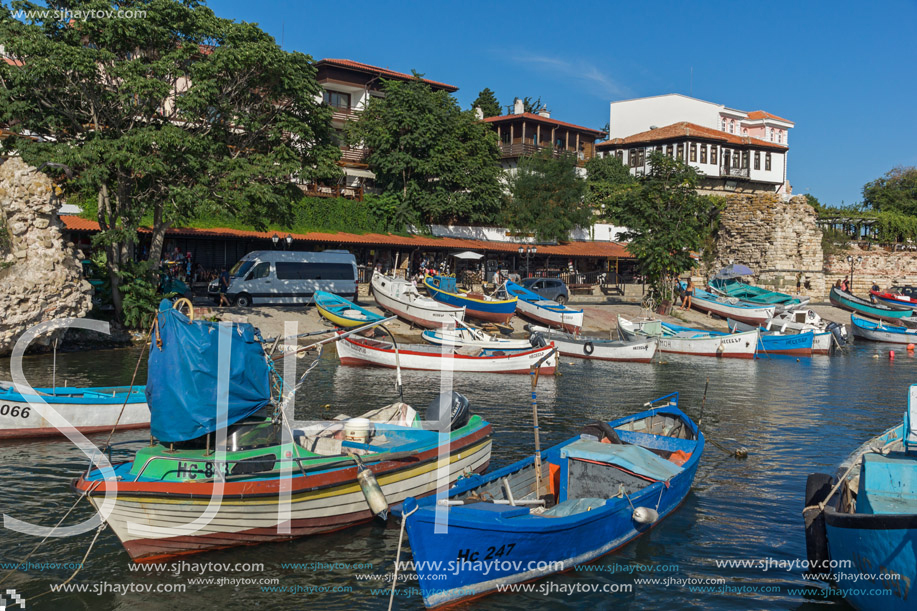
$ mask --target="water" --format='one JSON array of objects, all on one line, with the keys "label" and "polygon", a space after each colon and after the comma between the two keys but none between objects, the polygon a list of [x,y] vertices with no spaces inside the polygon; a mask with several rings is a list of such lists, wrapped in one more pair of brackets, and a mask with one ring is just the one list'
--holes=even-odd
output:
[{"label": "water", "polygon": [[[584,608],[749,609],[812,609],[847,605],[837,598],[789,594],[789,589],[824,585],[804,582],[802,569],[718,568],[717,559],[800,561],[806,557],[801,513],[806,476],[813,471],[827,472],[866,439],[901,421],[909,383],[917,381],[917,360],[899,351],[896,361],[887,359],[887,346],[862,345],[846,356],[730,361],[666,356],[656,365],[602,363],[563,358],[562,376],[540,378],[538,399],[543,448],[570,437],[592,418],[608,420],[640,409],[644,401],[679,390],[683,410],[699,419],[705,380],[710,378],[702,426],[708,436],[730,450],[745,445],[750,457],[740,462],[708,443],[692,492],[680,509],[640,539],[593,563],[597,568],[554,576],[537,583],[556,590],[549,596],[538,593],[493,595],[467,605],[476,609]],[[30,598],[28,609],[176,609],[250,608],[299,609],[317,604],[323,609],[383,609],[389,603],[384,579],[357,580],[356,575],[391,572],[400,533],[396,521],[385,526],[371,525],[288,543],[239,548],[184,557],[187,563],[262,563],[263,570],[236,571],[132,569],[127,555],[110,529],[102,532],[85,565],[72,583],[109,590],[102,593],[49,593],[49,585],[63,582],[73,568],[14,572],[2,585]],[[5,442],[0,447],[0,509],[5,515],[52,526],[76,500],[69,483],[86,466],[84,455],[67,441]],[[469,397],[476,412],[487,418],[494,426],[493,466],[517,460],[533,448],[528,376],[457,375],[455,387]],[[297,400],[296,414],[299,419],[359,413],[395,399],[392,371],[341,368],[332,352],[315,368],[309,390]],[[136,349],[58,355],[58,384],[103,386],[128,382],[138,355]],[[33,563],[79,563],[92,538],[91,534],[47,541],[31,559]],[[422,411],[439,388],[439,376],[418,372],[404,372],[405,400]],[[667,577],[683,579],[722,579],[731,590],[757,588],[756,592],[691,592],[686,585],[634,583],[636,579]],[[295,593],[263,592],[260,585],[189,584],[189,579],[279,578],[279,585],[326,590]],[[0,547],[0,562],[20,561],[38,540],[4,529]],[[25,358],[24,371],[34,386],[51,384],[51,357]],[[116,593],[111,589],[121,584],[157,588],[187,587],[184,593]],[[372,568],[281,568],[288,563],[372,564]],[[396,597],[396,609],[421,609],[423,601],[416,595]],[[583,592],[596,585],[610,588],[633,585],[631,593]],[[73,524],[92,515],[88,505],[80,504],[67,522]],[[116,434],[115,441],[142,438],[143,432]],[[0,378],[8,378],[8,361],[0,361]],[[569,595],[557,592],[558,588],[581,590]],[[401,559],[410,558],[407,545]]]}]

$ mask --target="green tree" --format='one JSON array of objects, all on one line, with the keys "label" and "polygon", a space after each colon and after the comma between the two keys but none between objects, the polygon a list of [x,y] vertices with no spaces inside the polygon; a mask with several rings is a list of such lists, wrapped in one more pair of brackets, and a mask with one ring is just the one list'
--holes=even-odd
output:
[{"label": "green tree", "polygon": [[604,157],[594,157],[586,162],[585,167],[587,172],[586,183],[586,203],[595,211],[605,218],[615,218],[622,202],[631,189],[635,188],[637,181],[626,166],[616,156],[608,155]]},{"label": "green tree", "polygon": [[804,194],[805,199],[806,198],[807,202],[816,212],[820,212],[825,209],[825,208],[818,199],[818,198],[812,195],[808,194]]},{"label": "green tree", "polygon": [[500,172],[496,133],[487,125],[477,120],[472,111],[462,111],[454,97],[444,91],[434,91],[416,75],[410,82],[383,80],[384,97],[372,99],[358,120],[347,123],[348,141],[369,148],[368,166],[376,174],[376,184],[387,194],[397,196],[399,203],[392,212],[399,223],[419,223],[463,221],[490,222],[498,211],[502,196],[499,180]]},{"label": "green tree", "polygon": [[672,299],[675,277],[695,266],[689,252],[701,249],[712,230],[719,210],[719,200],[696,193],[700,177],[694,168],[682,161],[654,151],[650,157],[650,171],[639,179],[638,188],[632,189],[616,214],[616,221],[629,229],[623,238],[629,241],[628,250],[637,258],[640,268],[660,299]]},{"label": "green tree", "polygon": [[571,230],[580,227],[590,227],[593,221],[592,210],[584,200],[586,182],[577,172],[577,157],[571,154],[553,155],[550,149],[544,149],[534,156],[521,158],[515,173],[509,180],[510,199],[503,210],[503,221],[508,228],[521,232],[534,233],[539,241],[567,241]]},{"label": "green tree", "polygon": [[486,88],[480,92],[476,100],[471,105],[472,110],[476,107],[481,109],[485,118],[501,115],[501,106],[493,91],[488,88]]},{"label": "green tree", "polygon": [[[540,97],[533,100],[531,97],[527,96],[522,99],[525,113],[537,113],[544,106]],[[507,110],[508,114],[514,114],[514,105],[507,105]]]},{"label": "green tree", "polygon": [[3,146],[17,149],[28,163],[48,169],[66,167],[69,190],[98,200],[97,217],[102,230],[96,242],[104,246],[116,314],[122,315],[121,281],[137,281],[133,263],[140,219],[152,219],[153,236],[150,259],[157,262],[167,228],[201,213],[228,212],[261,227],[267,220],[289,218],[291,202],[300,194],[291,177],[307,180],[335,175],[339,149],[331,143],[330,110],[315,102],[321,91],[312,60],[304,54],[283,52],[271,37],[254,25],[219,18],[198,0],[125,0],[117,2],[117,9],[146,12],[143,18],[98,17],[69,24],[43,9],[110,13],[113,6],[108,0],[48,1],[47,7],[24,1],[13,2],[13,9],[31,11],[32,20],[24,23],[13,18],[10,7],[0,9],[0,40],[21,66],[0,63],[0,121],[26,137],[8,138]]},{"label": "green tree", "polygon": [[887,212],[896,212],[904,214],[917,216],[917,168],[899,166],[887,172],[884,176],[866,184],[863,188],[864,203],[874,209]]}]

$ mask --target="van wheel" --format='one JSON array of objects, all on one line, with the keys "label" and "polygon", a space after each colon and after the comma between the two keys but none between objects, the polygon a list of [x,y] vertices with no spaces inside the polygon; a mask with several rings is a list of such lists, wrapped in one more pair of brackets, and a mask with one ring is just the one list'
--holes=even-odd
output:
[{"label": "van wheel", "polygon": [[252,306],[252,300],[250,296],[244,293],[236,297],[234,304],[238,307],[246,308]]},{"label": "van wheel", "polygon": [[567,301],[567,297],[563,295],[559,295],[555,300],[558,304],[564,305]]}]

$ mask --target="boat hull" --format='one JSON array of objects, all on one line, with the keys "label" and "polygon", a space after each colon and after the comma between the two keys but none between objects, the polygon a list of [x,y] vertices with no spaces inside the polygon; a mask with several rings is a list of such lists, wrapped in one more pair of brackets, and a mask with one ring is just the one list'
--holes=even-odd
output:
[{"label": "boat hull", "polygon": [[630,341],[611,341],[592,338],[576,338],[550,332],[550,330],[533,327],[532,330],[554,344],[561,355],[576,358],[623,362],[638,362],[647,363],[651,362],[656,353],[657,343],[654,339],[648,338],[637,339]]},{"label": "boat hull", "polygon": [[584,315],[582,310],[557,311],[547,308],[543,308],[520,299],[517,306],[518,312],[523,316],[529,319],[546,325],[550,327],[560,328],[569,333],[578,333],[583,324]]},{"label": "boat hull", "polygon": [[460,348],[464,347],[471,348],[484,348],[500,350],[530,350],[533,346],[527,339],[507,339],[499,338],[486,341],[457,337],[453,335],[447,337],[448,332],[430,330],[422,333],[422,338],[427,342],[434,345],[440,346],[445,344],[451,347]]},{"label": "boat hull", "polygon": [[[332,472],[323,472],[282,480],[291,483],[289,520],[281,520],[278,511],[280,479],[228,483],[215,515],[209,523],[193,534],[182,533],[175,525],[189,523],[202,515],[208,504],[213,485],[205,483],[118,482],[118,494],[115,506],[107,521],[134,562],[149,562],[175,556],[236,546],[280,541],[338,530],[371,520],[373,516],[356,478],[356,467]],[[373,471],[389,505],[397,504],[409,496],[428,495],[437,489],[438,448],[433,448],[408,461],[401,460],[376,463],[367,467]],[[489,463],[491,450],[490,425],[454,442],[449,447],[448,470],[450,484],[465,472],[484,472]],[[78,491],[93,489],[88,498],[97,510],[104,499],[106,482],[92,489],[94,482],[81,479],[74,484]],[[129,527],[129,523],[166,529],[164,533],[148,536],[148,532]]]},{"label": "boat hull", "polygon": [[891,293],[883,292],[870,291],[870,295],[883,304],[897,310],[908,310],[912,311],[917,309],[917,302],[906,296],[894,297]]},{"label": "boat hull", "polygon": [[839,291],[836,287],[832,287],[829,297],[830,302],[834,305],[843,309],[854,312],[867,315],[873,318],[892,322],[910,317],[915,313],[911,309],[903,310],[894,309],[883,304],[872,304],[866,300],[860,299],[850,294]]},{"label": "boat hull", "polygon": [[[46,395],[33,397],[33,401],[43,400],[63,417],[81,434],[91,434],[111,431],[150,428],[150,413],[142,388],[139,392],[135,389],[127,403],[125,403],[126,393],[118,393],[113,397],[102,397],[102,393],[94,393],[95,398],[78,399],[73,397],[49,396],[52,389],[37,389]],[[39,415],[37,410],[29,404],[29,397],[13,392],[2,392],[0,396],[0,439],[32,438],[57,436],[65,434]],[[59,391],[76,391],[79,389],[59,389]]]},{"label": "boat hull", "polygon": [[754,359],[758,341],[750,334],[737,334],[720,337],[702,338],[657,337],[658,348],[660,352],[696,356],[727,358]]},{"label": "boat hull", "polygon": [[436,300],[451,306],[465,308],[466,316],[490,322],[505,323],[511,319],[516,311],[518,299],[514,298],[507,300],[495,300],[489,301],[442,290],[429,277],[424,279],[424,284],[430,295]]},{"label": "boat hull", "polygon": [[861,339],[875,342],[901,344],[917,344],[917,329],[909,329],[902,327],[885,328],[880,324],[858,318],[855,314],[851,314],[851,328],[854,336]]},{"label": "boat hull", "polygon": [[[404,369],[439,371],[449,368],[457,372],[529,374],[532,366],[552,351],[552,346],[541,348],[534,348],[524,351],[512,351],[501,355],[487,356],[473,356],[455,353],[451,358],[444,358],[440,350],[426,351],[408,348],[404,349],[399,348],[397,365]],[[337,347],[341,364],[349,366],[370,366],[396,368],[396,356],[393,348],[376,346],[363,340],[347,337],[338,342]],[[556,354],[551,354],[543,363],[540,369],[541,374],[554,374],[557,362]]]},{"label": "boat hull", "polygon": [[768,356],[773,354],[799,356],[811,356],[813,352],[814,336],[812,332],[795,334],[785,334],[781,335],[760,333],[759,338],[758,349]]},{"label": "boat hull", "polygon": [[381,281],[375,275],[372,281],[373,296],[379,307],[415,324],[425,328],[438,329],[445,325],[452,324],[456,319],[460,322],[464,321],[465,315],[465,308],[452,306],[430,299],[423,299],[428,304],[422,304],[415,300],[399,299],[386,290]]},{"label": "boat hull", "polygon": [[[710,314],[716,315],[724,319],[731,318],[752,325],[762,324],[775,315],[777,306],[773,305],[766,306],[742,302],[735,298],[720,297],[695,287],[691,299],[691,307],[696,310]],[[682,282],[678,285],[684,290],[686,285]],[[737,303],[729,303],[729,299],[734,301]]]}]

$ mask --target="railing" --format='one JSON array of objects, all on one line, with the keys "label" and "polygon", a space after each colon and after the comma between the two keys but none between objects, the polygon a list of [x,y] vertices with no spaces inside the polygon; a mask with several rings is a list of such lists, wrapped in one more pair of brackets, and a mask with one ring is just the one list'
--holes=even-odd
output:
[{"label": "railing", "polygon": [[507,158],[529,156],[534,155],[540,151],[547,149],[551,150],[554,157],[559,157],[564,154],[573,154],[578,156],[577,164],[583,166],[588,159],[585,153],[576,151],[571,149],[559,148],[551,146],[544,146],[527,143],[500,143],[501,156]]},{"label": "railing", "polygon": [[341,107],[331,106],[332,112],[332,120],[346,121],[354,117],[360,112],[356,109],[352,108],[345,108]]},{"label": "railing", "polygon": [[341,147],[341,160],[353,163],[364,163],[369,156],[370,150],[366,148]]},{"label": "railing", "polygon": [[721,176],[724,176],[738,178],[748,178],[750,174],[749,172],[749,168],[737,167],[731,167],[723,166],[720,170]]},{"label": "railing", "polygon": [[363,187],[356,187],[337,185],[328,186],[323,184],[310,183],[308,184],[299,185],[305,196],[316,197],[327,197],[332,198],[341,197],[358,201],[362,201],[364,193]]}]

